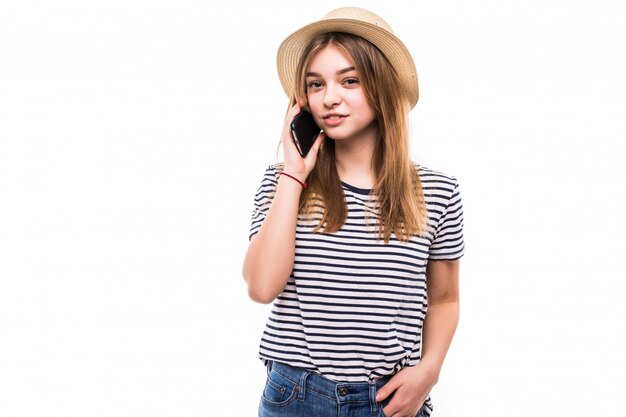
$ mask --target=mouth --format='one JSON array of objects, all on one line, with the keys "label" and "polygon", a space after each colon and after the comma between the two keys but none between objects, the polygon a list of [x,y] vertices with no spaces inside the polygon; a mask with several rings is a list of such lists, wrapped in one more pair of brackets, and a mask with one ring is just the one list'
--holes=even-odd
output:
[{"label": "mouth", "polygon": [[323,122],[328,126],[336,126],[342,123],[347,117],[347,115],[337,114],[328,114],[328,115],[322,117]]},{"label": "mouth", "polygon": [[330,119],[331,120],[335,120],[347,117],[347,116],[342,114],[338,114],[332,113],[333,114],[328,114],[324,116],[323,117],[324,120]]}]

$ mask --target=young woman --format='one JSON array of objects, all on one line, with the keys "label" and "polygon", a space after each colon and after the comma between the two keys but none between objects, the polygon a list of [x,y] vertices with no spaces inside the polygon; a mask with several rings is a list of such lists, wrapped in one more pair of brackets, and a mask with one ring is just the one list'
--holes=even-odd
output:
[{"label": "young woman", "polygon": [[[433,408],[429,395],[438,378],[459,318],[458,274],[460,257],[464,254],[462,203],[456,178],[416,164],[410,160],[407,113],[419,100],[416,70],[409,52],[380,16],[359,8],[341,8],[293,33],[281,44],[278,54],[279,78],[292,103],[284,122],[281,140],[285,162],[268,166],[255,198],[249,245],[242,269],[252,300],[274,304],[261,341],[259,356],[269,369],[259,408],[259,416],[429,416]],[[303,108],[309,110],[322,131],[305,159],[300,156],[290,133],[290,122]]]}]

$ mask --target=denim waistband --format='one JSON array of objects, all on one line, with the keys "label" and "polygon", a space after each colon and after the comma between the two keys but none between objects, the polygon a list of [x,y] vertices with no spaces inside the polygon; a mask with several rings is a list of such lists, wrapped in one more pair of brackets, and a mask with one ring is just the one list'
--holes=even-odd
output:
[{"label": "denim waistband", "polygon": [[287,379],[298,385],[298,389],[301,396],[304,396],[307,390],[312,390],[327,397],[336,399],[339,404],[344,403],[365,403],[369,402],[372,412],[376,413],[380,405],[376,403],[375,397],[377,392],[391,377],[385,377],[375,381],[363,382],[339,382],[333,381],[310,370],[294,367],[284,363],[274,361],[269,365],[268,370],[275,371]]}]

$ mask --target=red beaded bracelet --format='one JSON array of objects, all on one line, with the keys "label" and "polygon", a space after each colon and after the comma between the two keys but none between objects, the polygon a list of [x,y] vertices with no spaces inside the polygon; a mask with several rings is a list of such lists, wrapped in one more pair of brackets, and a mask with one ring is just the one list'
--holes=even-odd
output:
[{"label": "red beaded bracelet", "polygon": [[280,175],[286,175],[286,176],[291,178],[299,183],[303,188],[304,189],[306,189],[307,185],[306,182],[303,182],[293,176],[282,171],[281,170]]}]

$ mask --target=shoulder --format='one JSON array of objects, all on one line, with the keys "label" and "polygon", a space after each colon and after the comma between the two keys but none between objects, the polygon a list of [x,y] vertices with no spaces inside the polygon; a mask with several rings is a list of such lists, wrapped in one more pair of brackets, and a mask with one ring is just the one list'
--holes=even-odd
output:
[{"label": "shoulder", "polygon": [[284,168],[284,163],[282,162],[278,162],[280,163],[274,163],[267,165],[264,174],[264,180],[273,182],[277,182],[280,174],[280,172],[282,172]]},{"label": "shoulder", "polygon": [[426,166],[418,164],[414,162],[414,164],[424,188],[431,187],[438,187],[451,190],[451,191],[458,187],[458,179],[454,176]]}]

